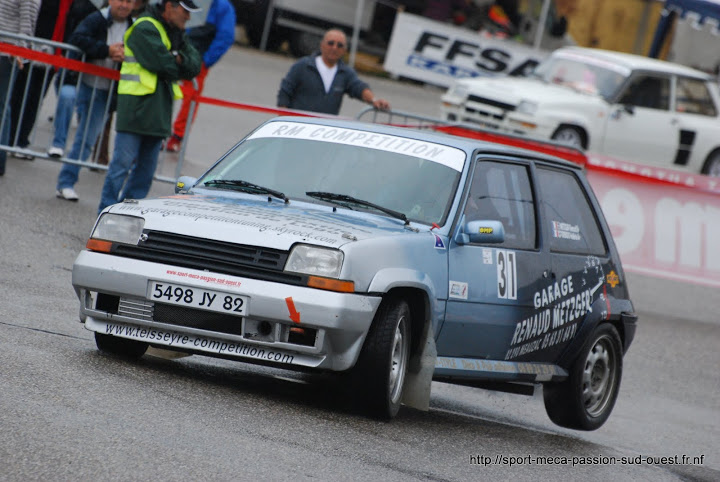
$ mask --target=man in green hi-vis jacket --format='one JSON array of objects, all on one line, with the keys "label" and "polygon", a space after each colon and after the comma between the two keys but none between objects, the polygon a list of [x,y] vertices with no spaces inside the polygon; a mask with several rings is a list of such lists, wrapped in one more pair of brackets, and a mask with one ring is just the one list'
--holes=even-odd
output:
[{"label": "man in green hi-vis jacket", "polygon": [[171,134],[173,100],[183,97],[177,82],[182,79],[191,79],[199,74],[201,67],[201,57],[185,36],[185,25],[192,13],[200,10],[192,0],[163,0],[160,4],[150,5],[125,33],[125,59],[121,68],[121,76],[118,86],[118,99],[115,147],[103,187],[98,213],[108,206],[126,198],[139,199],[146,197],[151,185],[163,139]]}]

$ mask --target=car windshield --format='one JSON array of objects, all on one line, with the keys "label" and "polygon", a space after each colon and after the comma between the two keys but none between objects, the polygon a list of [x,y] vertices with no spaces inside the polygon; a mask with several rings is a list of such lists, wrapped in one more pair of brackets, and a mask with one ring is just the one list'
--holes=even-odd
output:
[{"label": "car windshield", "polygon": [[[284,194],[290,199],[340,206],[355,210],[365,210],[384,215],[389,215],[371,205],[404,214],[409,220],[427,224],[443,225],[452,202],[466,156],[465,151],[444,145],[396,136],[320,125],[278,121],[266,124],[233,149],[226,157],[199,180],[198,185],[215,189],[233,189],[228,181],[249,183]],[[349,196],[363,203],[343,201],[340,196]]]},{"label": "car windshield", "polygon": [[551,56],[536,68],[533,75],[546,82],[564,86],[583,93],[600,96],[609,101],[613,97],[625,80],[631,73],[629,69],[606,61],[585,56],[564,53]]}]

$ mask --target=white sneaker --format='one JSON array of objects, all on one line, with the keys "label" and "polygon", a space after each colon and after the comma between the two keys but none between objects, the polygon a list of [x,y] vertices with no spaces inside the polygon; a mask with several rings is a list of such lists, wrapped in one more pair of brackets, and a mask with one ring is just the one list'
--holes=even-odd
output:
[{"label": "white sneaker", "polygon": [[56,191],[56,196],[59,198],[64,199],[70,201],[78,201],[79,198],[77,194],[74,190],[73,188],[64,188]]},{"label": "white sneaker", "polygon": [[53,146],[49,148],[47,152],[49,156],[55,158],[59,158],[63,157],[64,152],[62,148],[54,146]]}]

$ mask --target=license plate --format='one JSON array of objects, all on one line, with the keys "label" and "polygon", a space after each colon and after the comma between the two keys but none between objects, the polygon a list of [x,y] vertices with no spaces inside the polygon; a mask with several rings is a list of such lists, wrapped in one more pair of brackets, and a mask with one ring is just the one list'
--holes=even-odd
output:
[{"label": "license plate", "polygon": [[243,296],[199,288],[153,281],[150,286],[149,299],[157,302],[184,306],[242,316],[246,314],[248,298]]}]

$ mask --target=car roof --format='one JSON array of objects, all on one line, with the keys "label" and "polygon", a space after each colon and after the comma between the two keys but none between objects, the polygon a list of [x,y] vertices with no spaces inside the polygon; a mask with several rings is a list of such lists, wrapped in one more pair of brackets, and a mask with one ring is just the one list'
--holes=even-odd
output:
[{"label": "car roof", "polygon": [[678,75],[700,78],[707,80],[712,79],[712,76],[704,72],[682,65],[654,58],[647,57],[634,54],[599,49],[571,46],[558,49],[553,53],[560,54],[564,52],[570,52],[576,55],[580,55],[595,58],[614,63],[632,70],[657,71]]},{"label": "car roof", "polygon": [[540,152],[487,141],[471,139],[426,129],[403,127],[338,118],[316,117],[282,116],[271,119],[265,123],[282,121],[314,124],[328,126],[370,131],[381,134],[392,135],[450,146],[463,150],[468,154],[481,153],[503,155],[512,155],[526,158],[530,157],[545,162],[575,169],[582,169],[582,166],[558,157],[551,156]]}]

